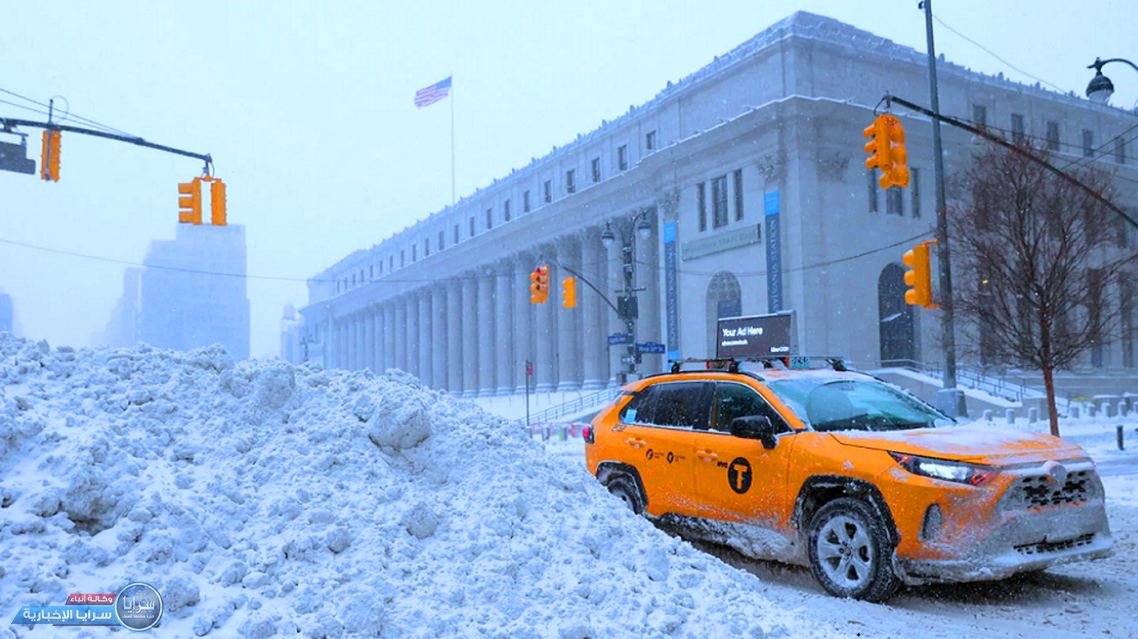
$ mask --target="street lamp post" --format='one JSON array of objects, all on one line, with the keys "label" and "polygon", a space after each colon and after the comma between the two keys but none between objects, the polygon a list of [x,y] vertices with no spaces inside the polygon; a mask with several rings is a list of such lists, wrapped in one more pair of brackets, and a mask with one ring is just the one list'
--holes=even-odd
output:
[{"label": "street lamp post", "polygon": [[1109,99],[1114,91],[1113,83],[1103,74],[1101,70],[1104,65],[1114,62],[1122,62],[1127,64],[1138,71],[1138,66],[1128,60],[1120,58],[1109,59],[1104,61],[1097,57],[1095,62],[1087,67],[1088,69],[1092,68],[1096,70],[1096,74],[1089,83],[1086,90],[1087,97],[1092,101],[1101,104],[1105,104]]},{"label": "street lamp post", "polygon": [[651,226],[648,220],[648,209],[638,213],[627,221],[627,227],[622,227],[620,223],[606,222],[605,228],[601,236],[602,245],[607,249],[611,247],[616,238],[613,232],[614,225],[620,236],[624,283],[623,295],[619,299],[618,314],[625,323],[630,340],[627,346],[627,354],[623,361],[628,365],[625,382],[637,375],[637,365],[642,361],[636,345],[635,324],[638,314],[637,292],[644,289],[635,288],[634,282],[635,266],[635,239],[637,235],[646,240],[651,235]]}]

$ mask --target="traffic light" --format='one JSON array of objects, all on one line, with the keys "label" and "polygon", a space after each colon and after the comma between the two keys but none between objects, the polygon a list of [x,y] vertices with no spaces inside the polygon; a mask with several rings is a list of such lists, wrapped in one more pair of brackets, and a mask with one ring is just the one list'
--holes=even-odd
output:
[{"label": "traffic light", "polygon": [[903,255],[903,263],[911,268],[904,273],[904,281],[908,288],[905,293],[906,304],[923,306],[925,308],[938,308],[939,304],[932,304],[930,253],[929,245],[936,244],[935,240],[922,243]]},{"label": "traffic light", "polygon": [[891,148],[887,118],[893,117],[883,114],[876,118],[871,126],[864,129],[862,136],[873,139],[865,145],[865,151],[871,155],[865,162],[866,167],[871,169],[876,168],[883,172],[879,180],[883,188],[887,188],[892,184],[887,179],[888,172],[892,169]]},{"label": "traffic light", "polygon": [[562,285],[563,289],[562,293],[563,297],[563,307],[568,308],[573,308],[577,307],[576,277],[572,276],[568,276],[563,279]]},{"label": "traffic light", "polygon": [[531,281],[531,303],[540,304],[546,303],[548,299],[549,284],[548,280],[549,274],[549,268],[547,264],[542,264],[534,270],[530,277]]},{"label": "traffic light", "polygon": [[215,226],[227,226],[226,213],[226,185],[219,179],[214,179],[211,185],[211,223]]},{"label": "traffic light", "polygon": [[910,174],[907,165],[907,151],[904,145],[905,139],[905,134],[902,124],[896,117],[889,115],[886,127],[890,144],[890,160],[893,166],[886,174],[889,183],[887,187],[883,182],[885,189],[889,186],[908,187]]},{"label": "traffic light", "polygon": [[60,153],[61,135],[60,131],[54,130],[45,130],[43,134],[43,150],[41,166],[41,179],[59,182],[60,166]]},{"label": "traffic light", "polygon": [[191,223],[195,225],[200,225],[202,216],[201,183],[201,178],[194,178],[191,183],[179,183],[178,190],[182,197],[179,198],[179,223]]}]

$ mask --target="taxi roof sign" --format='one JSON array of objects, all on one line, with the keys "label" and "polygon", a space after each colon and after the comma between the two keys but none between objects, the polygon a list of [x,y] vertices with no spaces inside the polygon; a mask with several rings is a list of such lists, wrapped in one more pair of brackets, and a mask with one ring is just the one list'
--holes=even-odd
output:
[{"label": "taxi roof sign", "polygon": [[747,359],[787,357],[796,354],[797,350],[794,340],[794,311],[784,311],[779,313],[751,316],[719,319],[717,325],[716,348],[716,358],[743,360]]}]

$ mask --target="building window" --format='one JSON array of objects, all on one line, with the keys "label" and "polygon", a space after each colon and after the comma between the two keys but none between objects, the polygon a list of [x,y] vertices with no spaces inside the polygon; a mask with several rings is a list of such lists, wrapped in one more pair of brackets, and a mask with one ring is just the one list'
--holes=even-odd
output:
[{"label": "building window", "polygon": [[1083,152],[1085,157],[1091,157],[1094,155],[1093,142],[1093,130],[1083,129],[1082,134]]},{"label": "building window", "polygon": [[474,217],[469,217],[469,237],[474,237],[476,230],[476,223]]},{"label": "building window", "polygon": [[742,220],[744,216],[743,201],[742,170],[735,170],[733,177],[735,216],[736,221]]},{"label": "building window", "polygon": [[504,221],[508,223],[511,219],[510,204],[510,200],[508,199],[504,201],[503,208]]},{"label": "building window", "polygon": [[595,183],[599,183],[601,180],[600,161],[600,157],[592,159],[591,163],[591,167],[592,181]]},{"label": "building window", "polygon": [[523,212],[527,213],[531,211],[530,191],[526,190],[523,194]]},{"label": "building window", "polygon": [[400,266],[402,269],[405,265],[405,250],[400,250]]},{"label": "building window", "polygon": [[986,115],[987,113],[986,106],[980,105],[973,105],[973,123],[979,127],[985,127],[987,118]]},{"label": "building window", "polygon": [[1126,157],[1125,148],[1125,140],[1120,137],[1116,139],[1115,154],[1117,163],[1121,164],[1125,164]]},{"label": "building window", "polygon": [[354,272],[351,276],[351,286],[354,287],[356,283],[356,280]]},{"label": "building window", "polygon": [[369,279],[374,279],[375,277],[375,266],[370,264],[369,269]]},{"label": "building window", "polygon": [[656,149],[656,131],[654,130],[646,133],[646,148],[651,151]]},{"label": "building window", "polygon": [[416,261],[417,259],[417,245],[412,243],[411,248],[411,261],[412,263]]},{"label": "building window", "polygon": [[492,213],[492,208],[488,208],[485,212],[486,222],[486,226],[487,230],[491,230],[493,226]]},{"label": "building window", "polygon": [[886,190],[887,202],[887,214],[895,214],[903,217],[903,196],[902,189],[898,187],[894,187]]},{"label": "building window", "polygon": [[1023,115],[1014,113],[1011,116],[1012,141],[1017,144],[1022,143],[1025,138],[1025,124]]},{"label": "building window", "polygon": [[623,145],[618,148],[618,166],[620,171],[626,171],[628,168],[628,152],[627,145]]},{"label": "building window", "polygon": [[697,186],[697,204],[699,227],[699,231],[703,232],[707,230],[707,214],[705,198],[705,183],[700,182]]},{"label": "building window", "polygon": [[390,255],[392,256],[389,256],[389,272],[394,270],[394,255]]},{"label": "building window", "polygon": [[445,247],[444,243],[445,237],[445,231],[439,231],[438,236],[438,250],[442,251]]},{"label": "building window", "polygon": [[429,257],[430,253],[429,238],[425,238],[427,239],[424,239],[424,257]]},{"label": "building window", "polygon": [[871,168],[867,172],[868,200],[869,212],[874,213],[878,212],[878,182],[876,173],[876,169]]},{"label": "building window", "polygon": [[566,187],[567,193],[575,193],[576,189],[575,182],[575,169],[571,169],[566,172]]},{"label": "building window", "polygon": [[543,185],[543,196],[544,202],[548,204],[552,202],[552,197],[551,180],[546,180]]},{"label": "building window", "polygon": [[378,263],[380,276],[381,275],[382,275],[384,271],[383,263],[381,258]]},{"label": "building window", "polygon": [[712,184],[713,216],[713,226],[717,228],[724,226],[728,223],[728,216],[727,205],[728,201],[727,192],[727,183],[726,176],[722,176],[713,179]]},{"label": "building window", "polygon": [[920,168],[910,168],[911,178],[910,182],[911,198],[911,210],[913,218],[920,218],[921,209],[920,206]]},{"label": "building window", "polygon": [[1059,123],[1056,121],[1049,121],[1047,124],[1047,150],[1059,151],[1060,147],[1060,140]]},{"label": "building window", "polygon": [[460,243],[460,235],[459,224],[455,223],[453,229],[453,240],[454,244]]}]

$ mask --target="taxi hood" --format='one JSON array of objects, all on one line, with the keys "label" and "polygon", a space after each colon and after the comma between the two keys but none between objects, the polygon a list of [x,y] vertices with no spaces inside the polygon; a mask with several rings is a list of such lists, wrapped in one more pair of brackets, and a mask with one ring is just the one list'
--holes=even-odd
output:
[{"label": "taxi hood", "polygon": [[1066,459],[1085,455],[1078,446],[1056,437],[1013,429],[971,426],[949,427],[880,432],[844,431],[828,433],[844,445],[981,464],[996,465]]}]

